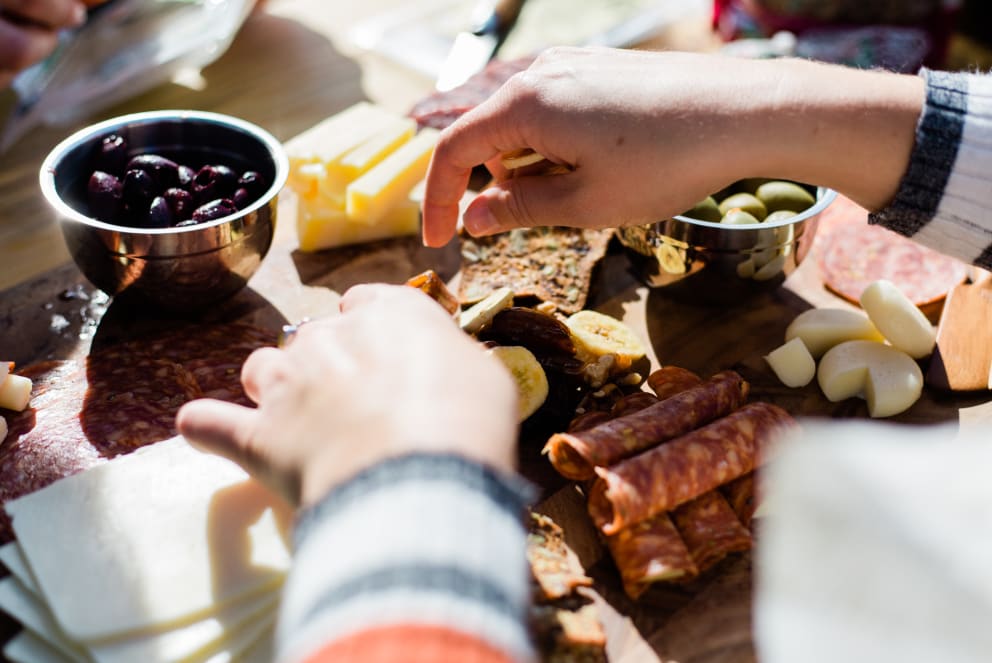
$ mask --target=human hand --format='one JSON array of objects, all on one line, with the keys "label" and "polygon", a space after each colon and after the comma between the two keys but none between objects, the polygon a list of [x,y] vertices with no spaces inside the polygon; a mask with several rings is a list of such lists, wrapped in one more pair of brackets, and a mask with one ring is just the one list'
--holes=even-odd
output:
[{"label": "human hand", "polygon": [[85,3],[74,0],[1,0],[0,5],[0,89],[6,87],[19,72],[49,55],[56,46],[59,30],[80,26],[86,19]]},{"label": "human hand", "polygon": [[341,315],[303,325],[286,348],[263,348],[250,355],[241,372],[245,390],[259,408],[251,409],[220,401],[200,400],[186,404],[177,415],[178,431],[192,443],[236,461],[293,502],[314,503],[333,486],[385,458],[412,452],[453,452],[502,470],[513,470],[517,415],[516,389],[507,371],[455,325],[448,314],[421,291],[405,286],[363,285],[350,289],[341,300]]},{"label": "human hand", "polygon": [[[488,100],[460,118],[442,133],[428,172],[423,211],[425,244],[438,247],[451,239],[458,219],[458,206],[473,167],[484,163],[497,181],[473,200],[462,217],[467,231],[476,236],[531,226],[615,227],[650,222],[676,214],[737,179],[762,176],[797,180],[836,188],[868,207],[879,207],[892,197],[909,157],[923,96],[921,79],[793,60],[757,61],[711,55],[618,50],[561,48],[544,52],[529,69],[514,76]],[[524,173],[512,178],[500,164],[500,154],[529,149],[570,170],[556,175]]]}]

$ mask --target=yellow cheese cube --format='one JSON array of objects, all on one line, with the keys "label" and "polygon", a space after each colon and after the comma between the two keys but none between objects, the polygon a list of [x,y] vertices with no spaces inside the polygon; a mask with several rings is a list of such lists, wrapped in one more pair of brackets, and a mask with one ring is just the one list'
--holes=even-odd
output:
[{"label": "yellow cheese cube", "polygon": [[399,118],[343,156],[336,162],[331,162],[327,164],[328,175],[346,182],[350,182],[376,165],[413,136],[416,130],[416,122],[410,118]]},{"label": "yellow cheese cube", "polygon": [[420,215],[419,206],[415,201],[405,200],[391,208],[374,224],[351,221],[343,210],[321,205],[319,201],[300,198],[298,203],[297,216],[297,230],[300,250],[308,252],[388,238],[414,235],[418,233],[420,228]]},{"label": "yellow cheese cube", "polygon": [[348,185],[346,189],[346,213],[351,220],[373,224],[384,216],[386,212],[408,198],[411,190],[425,175],[439,132],[430,128],[426,128],[389,155],[380,163]]}]

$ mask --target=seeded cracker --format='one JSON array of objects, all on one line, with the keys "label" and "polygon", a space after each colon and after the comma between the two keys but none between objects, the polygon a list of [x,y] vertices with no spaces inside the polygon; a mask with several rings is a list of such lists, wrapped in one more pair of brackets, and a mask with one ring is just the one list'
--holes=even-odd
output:
[{"label": "seeded cracker", "polygon": [[554,228],[517,229],[490,237],[480,238],[462,237],[462,271],[458,296],[463,305],[477,302],[494,290],[503,286],[512,288],[516,297],[532,297],[555,304],[562,313],[571,314],[583,309],[587,300],[593,269],[606,252],[613,230]]}]

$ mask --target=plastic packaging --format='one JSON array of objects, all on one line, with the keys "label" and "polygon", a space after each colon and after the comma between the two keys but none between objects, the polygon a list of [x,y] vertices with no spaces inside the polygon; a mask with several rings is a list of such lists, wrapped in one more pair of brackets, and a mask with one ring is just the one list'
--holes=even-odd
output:
[{"label": "plastic packaging", "polygon": [[220,56],[228,47],[254,5],[256,0],[114,0],[91,11],[89,19],[81,28],[63,34],[59,46],[47,59],[20,74],[12,84],[19,103],[5,126],[1,146],[6,147],[32,127],[41,124],[66,125],[90,116],[109,106],[141,93],[170,79],[182,70],[202,68]]}]

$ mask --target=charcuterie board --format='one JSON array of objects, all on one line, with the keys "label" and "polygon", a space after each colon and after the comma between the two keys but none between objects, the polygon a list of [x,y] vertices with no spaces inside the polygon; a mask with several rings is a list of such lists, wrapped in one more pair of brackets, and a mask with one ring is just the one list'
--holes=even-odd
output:
[{"label": "charcuterie board", "polygon": [[[40,360],[84,358],[90,351],[176,327],[217,322],[245,322],[274,331],[300,318],[335,315],[339,296],[354,284],[373,281],[399,283],[429,268],[448,280],[457,279],[461,257],[457,246],[427,250],[414,236],[314,253],[297,250],[294,195],[286,191],[280,202],[276,236],[269,255],[247,288],[228,302],[191,320],[174,318],[122,297],[112,301],[89,285],[72,265],[66,265],[5,292],[0,299],[0,333],[7,358],[23,366]],[[781,386],[762,358],[782,342],[786,327],[797,314],[813,306],[851,306],[824,288],[814,260],[806,261],[781,288],[729,306],[702,305],[671,297],[662,289],[647,289],[633,274],[622,248],[613,245],[594,274],[588,306],[623,320],[648,341],[651,366],[675,364],[707,376],[727,368],[736,370],[752,384],[752,398],[778,404],[796,416],[867,417],[863,401],[828,402],[814,385],[797,390]],[[552,470],[540,452],[542,440],[522,439],[520,470],[543,490],[538,510],[552,517],[564,529],[565,539],[593,579],[611,661],[749,661],[755,658],[750,628],[751,570],[749,553],[732,556],[703,578],[688,585],[656,586],[635,602],[624,594],[617,574],[586,513],[583,498]],[[992,406],[988,393],[953,395],[927,390],[919,402],[894,420],[911,424],[951,421],[992,420]]]}]

